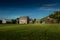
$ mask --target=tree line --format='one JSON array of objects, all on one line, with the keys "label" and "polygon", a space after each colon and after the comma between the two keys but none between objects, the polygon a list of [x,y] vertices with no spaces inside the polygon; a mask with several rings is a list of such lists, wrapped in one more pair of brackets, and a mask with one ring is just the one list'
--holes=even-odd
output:
[{"label": "tree line", "polygon": [[54,18],[52,19],[57,19],[57,23],[60,23],[60,11],[55,11],[55,12],[41,19],[42,20],[44,21],[47,17]]}]

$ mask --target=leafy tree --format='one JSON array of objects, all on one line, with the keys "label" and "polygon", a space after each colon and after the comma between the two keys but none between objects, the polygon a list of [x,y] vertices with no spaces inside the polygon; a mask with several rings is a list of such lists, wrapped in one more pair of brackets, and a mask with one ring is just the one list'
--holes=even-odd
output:
[{"label": "leafy tree", "polygon": [[2,24],[2,20],[0,20],[0,24]]},{"label": "leafy tree", "polygon": [[19,24],[19,18],[16,18],[16,24]]},{"label": "leafy tree", "polygon": [[60,21],[60,11],[55,11],[54,13],[47,16],[41,19],[42,20],[44,20],[48,17],[50,17],[54,19],[57,19],[58,24]]},{"label": "leafy tree", "polygon": [[15,24],[16,24],[16,19],[12,19],[12,23]]},{"label": "leafy tree", "polygon": [[37,22],[36,21],[36,19],[34,19],[33,23]]},{"label": "leafy tree", "polygon": [[49,17],[56,19],[57,19],[58,24],[60,21],[60,11],[55,11],[54,14],[49,15]]}]

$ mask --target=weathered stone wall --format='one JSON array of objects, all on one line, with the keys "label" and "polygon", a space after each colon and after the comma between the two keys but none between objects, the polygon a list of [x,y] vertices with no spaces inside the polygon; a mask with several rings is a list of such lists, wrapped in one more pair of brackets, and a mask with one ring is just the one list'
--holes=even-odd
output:
[{"label": "weathered stone wall", "polygon": [[19,19],[19,24],[28,24],[29,19],[28,16],[21,16]]}]

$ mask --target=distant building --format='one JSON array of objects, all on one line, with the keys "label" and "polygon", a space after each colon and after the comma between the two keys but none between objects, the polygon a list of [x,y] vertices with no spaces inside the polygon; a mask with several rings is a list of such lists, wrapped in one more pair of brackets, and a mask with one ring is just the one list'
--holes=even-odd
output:
[{"label": "distant building", "polygon": [[6,20],[5,19],[1,21],[3,22],[1,23],[6,24]]},{"label": "distant building", "polygon": [[19,24],[28,24],[29,22],[29,17],[27,16],[21,16],[19,19]]},{"label": "distant building", "polygon": [[42,24],[45,24],[45,21],[43,21]]},{"label": "distant building", "polygon": [[58,20],[48,17],[47,18],[45,21],[45,23],[56,23],[57,21]]},{"label": "distant building", "polygon": [[12,20],[7,19],[6,22],[8,24],[12,24]]},{"label": "distant building", "polygon": [[33,20],[31,18],[29,21],[29,24],[33,24]]},{"label": "distant building", "polygon": [[19,24],[19,18],[16,18],[16,24]]},{"label": "distant building", "polygon": [[36,19],[36,23],[40,24],[40,19]]}]

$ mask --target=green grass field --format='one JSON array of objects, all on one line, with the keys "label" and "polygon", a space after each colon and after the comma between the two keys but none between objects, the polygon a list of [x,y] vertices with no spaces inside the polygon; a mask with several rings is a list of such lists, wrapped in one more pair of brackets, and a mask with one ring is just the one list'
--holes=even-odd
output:
[{"label": "green grass field", "polygon": [[60,24],[23,24],[25,25],[21,24],[0,24],[0,40],[60,40]]}]

